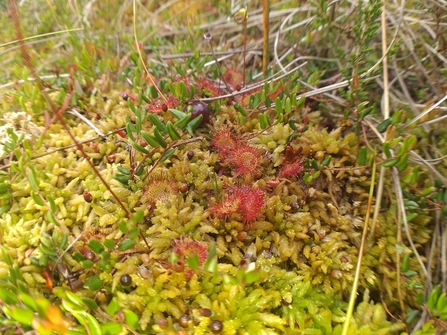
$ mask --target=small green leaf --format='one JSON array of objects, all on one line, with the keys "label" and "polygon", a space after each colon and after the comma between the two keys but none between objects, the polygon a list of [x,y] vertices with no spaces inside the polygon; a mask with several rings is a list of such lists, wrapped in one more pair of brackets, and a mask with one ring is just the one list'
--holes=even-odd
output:
[{"label": "small green leaf", "polygon": [[382,165],[384,167],[392,167],[399,163],[400,159],[399,157],[385,161]]},{"label": "small green leaf", "polygon": [[18,296],[18,297],[23,304],[32,310],[32,311],[37,312],[38,309],[37,304],[34,298],[29,295],[24,293],[20,293]]},{"label": "small green leaf", "polygon": [[126,320],[126,324],[131,328],[133,329],[137,329],[139,326],[139,317],[133,312],[131,310],[125,309],[124,312]]},{"label": "small green leaf", "polygon": [[10,184],[2,183],[0,183],[0,195],[6,194],[8,191],[10,187]]},{"label": "small green leaf", "polygon": [[90,298],[85,297],[81,299],[90,310],[95,310],[99,307],[97,303],[92,299]]},{"label": "small green leaf", "polygon": [[81,299],[74,293],[70,291],[66,291],[64,292],[65,298],[70,304],[74,306],[73,308],[76,309],[85,310],[85,306]]},{"label": "small green leaf", "polygon": [[193,255],[188,257],[187,260],[189,267],[193,270],[199,267],[200,264],[199,259],[197,254],[195,254]]},{"label": "small green leaf", "polygon": [[120,251],[125,251],[130,249],[135,246],[135,241],[130,239],[126,239],[128,240],[125,240],[119,245],[117,249]]},{"label": "small green leaf", "polygon": [[362,147],[359,152],[359,154],[358,158],[357,163],[359,166],[363,166],[366,165],[367,159],[367,149],[366,147]]},{"label": "small green leaf", "polygon": [[113,317],[119,310],[119,305],[117,300],[114,296],[110,302],[107,307],[106,310],[107,314],[108,314]]},{"label": "small green leaf", "polygon": [[127,225],[128,224],[124,221],[122,221],[118,224],[118,228],[119,228],[121,232],[125,233],[128,232],[129,228]]},{"label": "small green leaf", "polygon": [[207,260],[207,261],[204,266],[204,268],[205,270],[210,272],[213,273],[214,276],[217,276],[217,266],[218,264],[217,257],[213,257],[213,258]]},{"label": "small green leaf", "polygon": [[99,275],[95,275],[93,276],[88,278],[85,283],[84,286],[86,288],[92,291],[95,291],[99,289],[103,285],[103,281],[104,280],[100,279]]},{"label": "small green leaf", "polygon": [[130,239],[134,239],[135,238],[139,235],[140,231],[138,228],[139,227],[135,227],[133,228],[129,231],[128,236]]},{"label": "small green leaf", "polygon": [[121,333],[123,330],[123,326],[120,324],[116,322],[108,322],[106,323],[101,325],[101,327],[103,335],[115,335]]},{"label": "small green leaf", "polygon": [[403,259],[402,262],[401,271],[403,272],[407,272],[409,270],[410,254],[406,254]]},{"label": "small green leaf", "polygon": [[392,124],[392,120],[393,119],[389,118],[387,119],[386,119],[377,126],[377,130],[381,133],[385,132],[388,127],[388,126]]},{"label": "small green leaf", "polygon": [[189,115],[179,110],[173,109],[169,109],[170,113],[174,115],[178,120],[182,119],[188,116]]},{"label": "small green leaf", "polygon": [[167,126],[168,134],[173,141],[177,140],[181,138],[180,135],[172,124],[171,122],[167,122]]},{"label": "small green leaf", "polygon": [[179,127],[180,129],[184,130],[184,129],[187,125],[189,122],[191,118],[192,114],[186,114],[186,116],[180,119],[176,122],[174,124],[175,127]]},{"label": "small green leaf", "polygon": [[223,282],[226,284],[230,284],[235,285],[237,284],[237,282],[236,278],[233,277],[227,274],[225,274],[223,278]]},{"label": "small green leaf", "polygon": [[140,223],[143,222],[144,218],[144,211],[140,210],[138,211],[132,215],[131,220],[136,223]]},{"label": "small green leaf", "polygon": [[127,102],[129,107],[134,114],[136,113],[136,109],[134,104],[132,100],[130,99],[128,99]]},{"label": "small green leaf", "polygon": [[168,147],[167,146],[167,144],[163,137],[157,128],[155,128],[154,131],[154,135],[157,142],[164,148]]},{"label": "small green leaf", "polygon": [[35,170],[31,167],[29,169],[28,175],[28,179],[30,183],[31,188],[35,191],[37,191],[39,190],[39,186],[38,186],[36,174]]},{"label": "small green leaf", "polygon": [[123,174],[126,175],[130,175],[130,170],[122,167],[123,166],[117,165],[117,169]]},{"label": "small green leaf", "polygon": [[246,272],[244,278],[246,283],[249,284],[250,284],[256,281],[261,278],[261,273],[258,271],[248,271],[250,272]]},{"label": "small green leaf", "polygon": [[291,129],[295,131],[297,130],[297,128],[294,121],[293,120],[289,120],[288,123]]},{"label": "small green leaf", "polygon": [[235,103],[233,104],[234,108],[243,116],[246,117],[248,116],[248,113],[246,111],[240,104]]},{"label": "small green leaf", "polygon": [[80,262],[82,267],[85,269],[87,269],[92,268],[94,264],[93,261],[89,260],[85,260]]},{"label": "small green leaf", "polygon": [[130,179],[130,177],[126,175],[123,175],[119,174],[114,177],[114,179],[115,179],[121,183],[125,185],[128,185],[128,183]]},{"label": "small green leaf", "polygon": [[14,306],[10,307],[12,308],[4,308],[5,314],[9,315],[12,319],[13,319],[24,325],[29,326],[30,326],[33,320],[34,316],[34,314],[31,310]]},{"label": "small green leaf", "polygon": [[322,161],[321,166],[324,167],[325,167],[329,165],[331,161],[332,156],[328,156]]},{"label": "small green leaf", "polygon": [[158,118],[154,115],[153,114],[149,114],[148,116],[149,120],[153,123],[156,128],[161,134],[165,134],[167,133],[167,129],[165,124]]},{"label": "small green leaf", "polygon": [[260,125],[261,129],[266,129],[270,123],[270,122],[267,115],[264,113],[260,114],[259,117]]},{"label": "small green leaf", "polygon": [[31,191],[30,194],[35,203],[40,206],[44,206],[44,203],[40,197],[33,191]]},{"label": "small green leaf", "polygon": [[201,123],[203,119],[203,115],[201,113],[199,116],[192,120],[188,123],[186,128],[188,132],[192,137],[193,135],[193,131],[198,128],[198,127]]},{"label": "small green leaf", "polygon": [[154,148],[159,146],[160,145],[154,136],[153,136],[148,133],[149,132],[143,131],[141,133],[146,142]]},{"label": "small green leaf", "polygon": [[99,241],[93,239],[89,241],[88,244],[87,244],[90,249],[97,254],[99,254],[105,250],[103,246]]},{"label": "small green leaf", "polygon": [[145,154],[149,154],[149,151],[147,149],[136,143],[132,143],[132,145],[136,150]]},{"label": "small green leaf", "polygon": [[285,107],[285,112],[286,114],[291,113],[292,109],[291,106],[291,101],[290,97],[288,97],[286,98]]},{"label": "small green leaf", "polygon": [[56,219],[53,213],[49,211],[47,213],[46,211],[45,217],[47,221],[53,223],[54,225],[59,226],[59,224]]},{"label": "small green leaf", "polygon": [[409,151],[413,149],[417,142],[417,140],[416,136],[412,135],[409,135],[405,137],[403,147],[405,151]]},{"label": "small green leaf", "polygon": [[131,122],[130,121],[126,123],[126,132],[129,138],[134,142],[135,140],[133,133],[137,131],[136,130]]},{"label": "small green leaf", "polygon": [[389,147],[389,142],[387,141],[383,143],[383,151],[385,154],[387,158],[391,158],[393,156]]},{"label": "small green leaf", "polygon": [[160,164],[161,163],[165,161],[173,155],[176,150],[177,149],[170,149],[166,151],[163,155],[160,160]]},{"label": "small green leaf", "polygon": [[415,320],[418,315],[420,311],[418,310],[411,310],[406,313],[406,322],[409,324],[411,324],[413,320]]},{"label": "small green leaf", "polygon": [[115,248],[115,244],[112,240],[106,239],[104,239],[103,243],[106,248],[113,250]]},{"label": "small green leaf", "polygon": [[87,321],[86,325],[89,331],[91,332],[88,334],[95,335],[102,335],[102,331],[98,321],[91,315],[87,313],[85,313],[85,317]]},{"label": "small green leaf", "polygon": [[4,287],[0,287],[0,298],[3,302],[4,304],[8,304],[13,305],[17,304],[18,300],[17,294],[14,293],[8,290]]}]

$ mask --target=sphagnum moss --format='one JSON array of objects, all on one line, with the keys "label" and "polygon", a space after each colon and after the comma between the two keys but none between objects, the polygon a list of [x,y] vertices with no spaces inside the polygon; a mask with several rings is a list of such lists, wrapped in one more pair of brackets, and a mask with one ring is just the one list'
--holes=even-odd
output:
[{"label": "sphagnum moss", "polygon": [[[193,134],[202,136],[198,141],[181,146],[180,141],[192,138],[187,132],[182,133],[171,156],[161,162],[165,150],[158,147],[143,161],[145,150],[136,150],[135,142],[121,133],[90,141],[82,147],[117,198],[100,182],[77,147],[58,151],[32,161],[37,186],[34,190],[26,178],[13,178],[9,184],[13,201],[12,209],[0,217],[0,226],[4,251],[16,260],[25,283],[48,297],[51,293],[46,273],[62,282],[56,284],[70,291],[74,280],[82,280],[85,286],[75,288],[77,296],[94,300],[120,322],[119,313],[136,313],[139,321],[136,330],[151,334],[170,334],[181,331],[190,334],[288,334],[340,334],[346,311],[345,297],[352,285],[364,221],[370,180],[367,169],[356,165],[360,142],[353,129],[341,126],[331,131],[321,127],[320,112],[307,113],[307,122],[294,122],[295,128],[305,130],[298,132],[290,123],[280,122],[263,129],[256,114],[249,115],[241,122],[234,106],[224,106],[210,114],[213,125],[205,124]],[[358,306],[350,328],[350,334],[392,334],[402,329],[403,323],[390,324],[380,302],[369,298],[369,290],[387,292],[384,304],[397,304],[394,292],[398,282],[392,269],[396,254],[396,226],[390,213],[379,214],[378,227],[363,260],[360,283],[363,300]],[[131,124],[125,117],[136,118],[129,107],[134,93],[128,91],[126,101],[120,91],[112,89],[101,92],[108,100],[84,101],[92,122],[103,134]],[[72,143],[61,125],[53,124],[43,139],[39,154],[46,148],[61,148]],[[429,216],[419,212],[412,229],[419,232],[414,240],[422,246],[427,242]],[[68,115],[71,131],[81,141],[92,139],[97,135],[86,125]],[[160,129],[177,120],[155,100],[141,108],[149,111],[156,106]],[[213,244],[218,264],[215,275],[206,268],[205,255]],[[156,125],[144,119],[141,127],[150,134],[155,134]],[[200,247],[196,261],[183,242]],[[300,120],[302,111],[298,107],[288,114],[289,120]],[[413,303],[414,295],[410,287],[402,287],[403,295]],[[5,258],[0,264],[0,274],[6,275],[10,266]],[[167,131],[160,135],[168,146],[175,144]],[[144,214],[141,220],[130,220],[126,212]],[[141,175],[129,173],[140,162],[144,168]],[[42,233],[59,235],[48,243]],[[151,249],[136,237],[141,231]],[[181,109],[180,100],[173,96],[173,107]],[[70,235],[65,244],[60,237],[68,231]],[[85,252],[95,252],[98,256],[90,260]],[[62,263],[69,271],[57,274]],[[42,127],[44,120],[36,118],[35,124]],[[36,196],[37,191],[46,202],[42,204]],[[179,184],[188,184],[187,188],[180,192]],[[120,180],[119,173],[130,177]],[[48,251],[54,254],[48,261]],[[206,308],[210,313],[198,313]]]}]

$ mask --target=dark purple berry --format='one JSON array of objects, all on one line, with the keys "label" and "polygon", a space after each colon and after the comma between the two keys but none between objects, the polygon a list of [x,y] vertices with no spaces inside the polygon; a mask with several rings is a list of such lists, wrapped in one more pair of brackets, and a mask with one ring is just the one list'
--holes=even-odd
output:
[{"label": "dark purple berry", "polygon": [[132,279],[130,275],[126,274],[125,274],[121,276],[120,281],[121,285],[126,286],[130,286],[132,282]]},{"label": "dark purple berry", "polygon": [[223,325],[221,321],[217,320],[213,320],[210,325],[210,329],[213,334],[217,334],[221,333],[223,329]]}]

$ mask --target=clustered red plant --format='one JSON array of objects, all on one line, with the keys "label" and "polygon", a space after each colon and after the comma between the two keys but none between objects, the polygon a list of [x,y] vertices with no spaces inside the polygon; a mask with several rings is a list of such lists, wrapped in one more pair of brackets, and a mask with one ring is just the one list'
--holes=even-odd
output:
[{"label": "clustered red plant", "polygon": [[244,77],[242,72],[231,68],[227,69],[223,77],[227,84],[234,90],[239,91],[244,81]]},{"label": "clustered red plant", "polygon": [[294,162],[285,162],[281,165],[279,177],[281,178],[285,177],[289,177],[293,178],[299,174],[303,171],[303,166],[301,161],[298,160]]},{"label": "clustered red plant", "polygon": [[218,153],[222,156],[227,156],[231,151],[235,149],[238,144],[239,140],[228,128],[224,128],[214,134],[214,137],[212,141],[212,144]]},{"label": "clustered red plant", "polygon": [[245,224],[249,226],[261,216],[260,212],[265,203],[264,195],[265,197],[265,192],[259,189],[254,189],[247,185],[242,185],[240,186],[235,186],[225,190],[224,198],[219,202],[212,206],[210,212],[221,219],[226,219],[235,213],[239,213],[242,217]]},{"label": "clustered red plant", "polygon": [[300,160],[298,155],[301,153],[301,150],[295,150],[289,145],[286,149],[285,155],[285,159],[283,163],[280,167],[280,172],[279,176],[280,178],[287,177],[291,177],[291,178],[295,177],[303,171],[303,165],[301,160]]},{"label": "clustered red plant", "polygon": [[223,162],[230,165],[233,169],[233,174],[235,177],[242,176],[246,177],[253,176],[260,171],[260,165],[262,157],[264,153],[263,151],[249,144],[244,140],[236,137],[228,128],[223,128],[215,134],[212,143],[219,155],[223,160]]},{"label": "clustered red plant", "polygon": [[202,92],[202,96],[211,97],[215,97],[220,95],[224,92],[212,81],[208,79],[203,78],[197,80],[197,91]]},{"label": "clustered red plant", "polygon": [[[179,257],[179,261],[183,264],[187,264],[188,258],[197,255],[199,261],[199,265],[203,265],[206,260],[208,256],[208,243],[198,241],[188,237],[185,238],[175,239],[173,242],[173,252]],[[193,273],[193,269],[184,269],[185,278],[190,279]]]}]

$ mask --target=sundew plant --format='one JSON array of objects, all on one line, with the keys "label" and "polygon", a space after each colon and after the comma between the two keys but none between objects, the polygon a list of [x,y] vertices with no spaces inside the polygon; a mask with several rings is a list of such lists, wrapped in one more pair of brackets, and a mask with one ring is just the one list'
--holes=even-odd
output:
[{"label": "sundew plant", "polygon": [[105,334],[235,335],[312,334],[320,335],[375,334],[441,334],[447,331],[447,264],[446,223],[447,217],[446,140],[447,62],[446,58],[447,14],[444,0],[388,2],[375,1],[192,1],[86,1],[9,0],[0,4],[0,64],[0,306],[0,334]]}]

